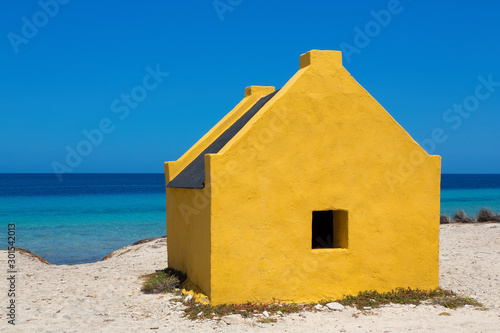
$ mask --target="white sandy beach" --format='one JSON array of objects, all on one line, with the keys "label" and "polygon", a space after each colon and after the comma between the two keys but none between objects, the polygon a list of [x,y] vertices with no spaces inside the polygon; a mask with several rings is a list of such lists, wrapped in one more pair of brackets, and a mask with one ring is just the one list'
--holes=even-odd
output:
[{"label": "white sandy beach", "polygon": [[166,267],[166,239],[159,239],[143,244],[125,247],[115,252],[110,259],[94,263],[71,266],[47,265],[30,256],[16,253],[18,271],[16,285],[16,327],[7,324],[7,251],[0,251],[0,264],[2,275],[0,286],[1,297],[0,332],[186,332],[196,331],[237,332],[241,331],[282,332],[392,332],[419,331],[454,332],[500,332],[500,224],[460,224],[442,225],[440,235],[440,287],[457,292],[461,295],[473,297],[486,306],[487,310],[478,310],[470,306],[454,310],[435,305],[392,305],[370,311],[367,315],[349,307],[342,311],[332,311],[304,312],[279,318],[277,323],[262,324],[254,320],[243,320],[238,324],[229,324],[220,320],[193,321],[183,317],[182,304],[170,301],[173,296],[165,294],[146,295],[140,291],[141,281],[138,277]]}]

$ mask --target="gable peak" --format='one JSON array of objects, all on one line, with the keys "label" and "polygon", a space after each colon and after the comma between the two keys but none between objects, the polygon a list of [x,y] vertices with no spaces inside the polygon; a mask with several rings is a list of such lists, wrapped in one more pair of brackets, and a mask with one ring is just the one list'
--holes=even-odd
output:
[{"label": "gable peak", "polygon": [[342,66],[342,55],[341,51],[321,50],[312,50],[306,53],[305,53],[300,56],[300,69],[304,68],[308,66],[320,66],[337,67]]}]

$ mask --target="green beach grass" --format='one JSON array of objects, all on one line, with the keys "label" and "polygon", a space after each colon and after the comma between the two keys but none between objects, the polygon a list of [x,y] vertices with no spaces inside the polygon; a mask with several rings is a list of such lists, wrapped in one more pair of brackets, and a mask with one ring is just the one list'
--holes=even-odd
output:
[{"label": "green beach grass", "polygon": [[177,296],[174,301],[182,302],[186,307],[184,311],[186,317],[193,320],[198,319],[212,319],[233,314],[238,314],[245,318],[253,317],[267,312],[267,316],[263,316],[257,321],[264,323],[276,322],[276,318],[269,318],[268,316],[283,315],[305,311],[318,311],[315,307],[319,304],[323,306],[331,302],[337,302],[345,306],[352,306],[363,312],[390,304],[412,304],[416,306],[422,304],[440,305],[452,309],[469,305],[479,309],[484,309],[483,305],[475,300],[467,297],[462,297],[449,290],[440,289],[432,290],[423,290],[408,288],[398,288],[389,292],[381,293],[374,291],[364,291],[357,294],[346,296],[340,299],[323,300],[313,303],[297,303],[275,302],[258,304],[254,303],[213,305],[196,302],[194,298],[186,302],[179,288],[188,276],[171,268],[167,268],[141,277],[145,280],[141,289],[145,293],[171,293]]}]

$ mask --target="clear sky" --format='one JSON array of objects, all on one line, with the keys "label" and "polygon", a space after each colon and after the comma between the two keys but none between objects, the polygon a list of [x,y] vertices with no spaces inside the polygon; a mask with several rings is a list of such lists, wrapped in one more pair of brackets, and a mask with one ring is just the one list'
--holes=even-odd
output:
[{"label": "clear sky", "polygon": [[52,172],[56,167],[62,172],[163,172],[163,162],[176,159],[192,145],[242,99],[246,85],[272,85],[280,88],[298,70],[300,54],[312,49],[342,50],[344,66],[429,153],[442,155],[442,172],[447,173],[500,173],[500,3],[496,1],[432,1],[428,0],[336,1],[328,0],[294,1],[234,0],[169,1],[24,0],[0,2],[0,172]]}]

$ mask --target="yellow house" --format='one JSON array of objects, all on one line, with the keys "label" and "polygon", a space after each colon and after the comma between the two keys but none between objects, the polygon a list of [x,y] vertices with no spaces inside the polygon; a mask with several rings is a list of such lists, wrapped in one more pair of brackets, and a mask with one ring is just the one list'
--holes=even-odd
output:
[{"label": "yellow house", "polygon": [[167,188],[167,224],[168,266],[187,273],[190,281],[209,297],[212,304],[280,301],[307,302],[335,298],[365,290],[388,291],[397,287],[433,289],[438,287],[440,156],[429,156],[373,97],[356,82],[342,65],[341,52],[314,50],[300,56],[300,70],[281,88],[252,86],[246,88],[243,100],[177,161],[164,163]]}]

